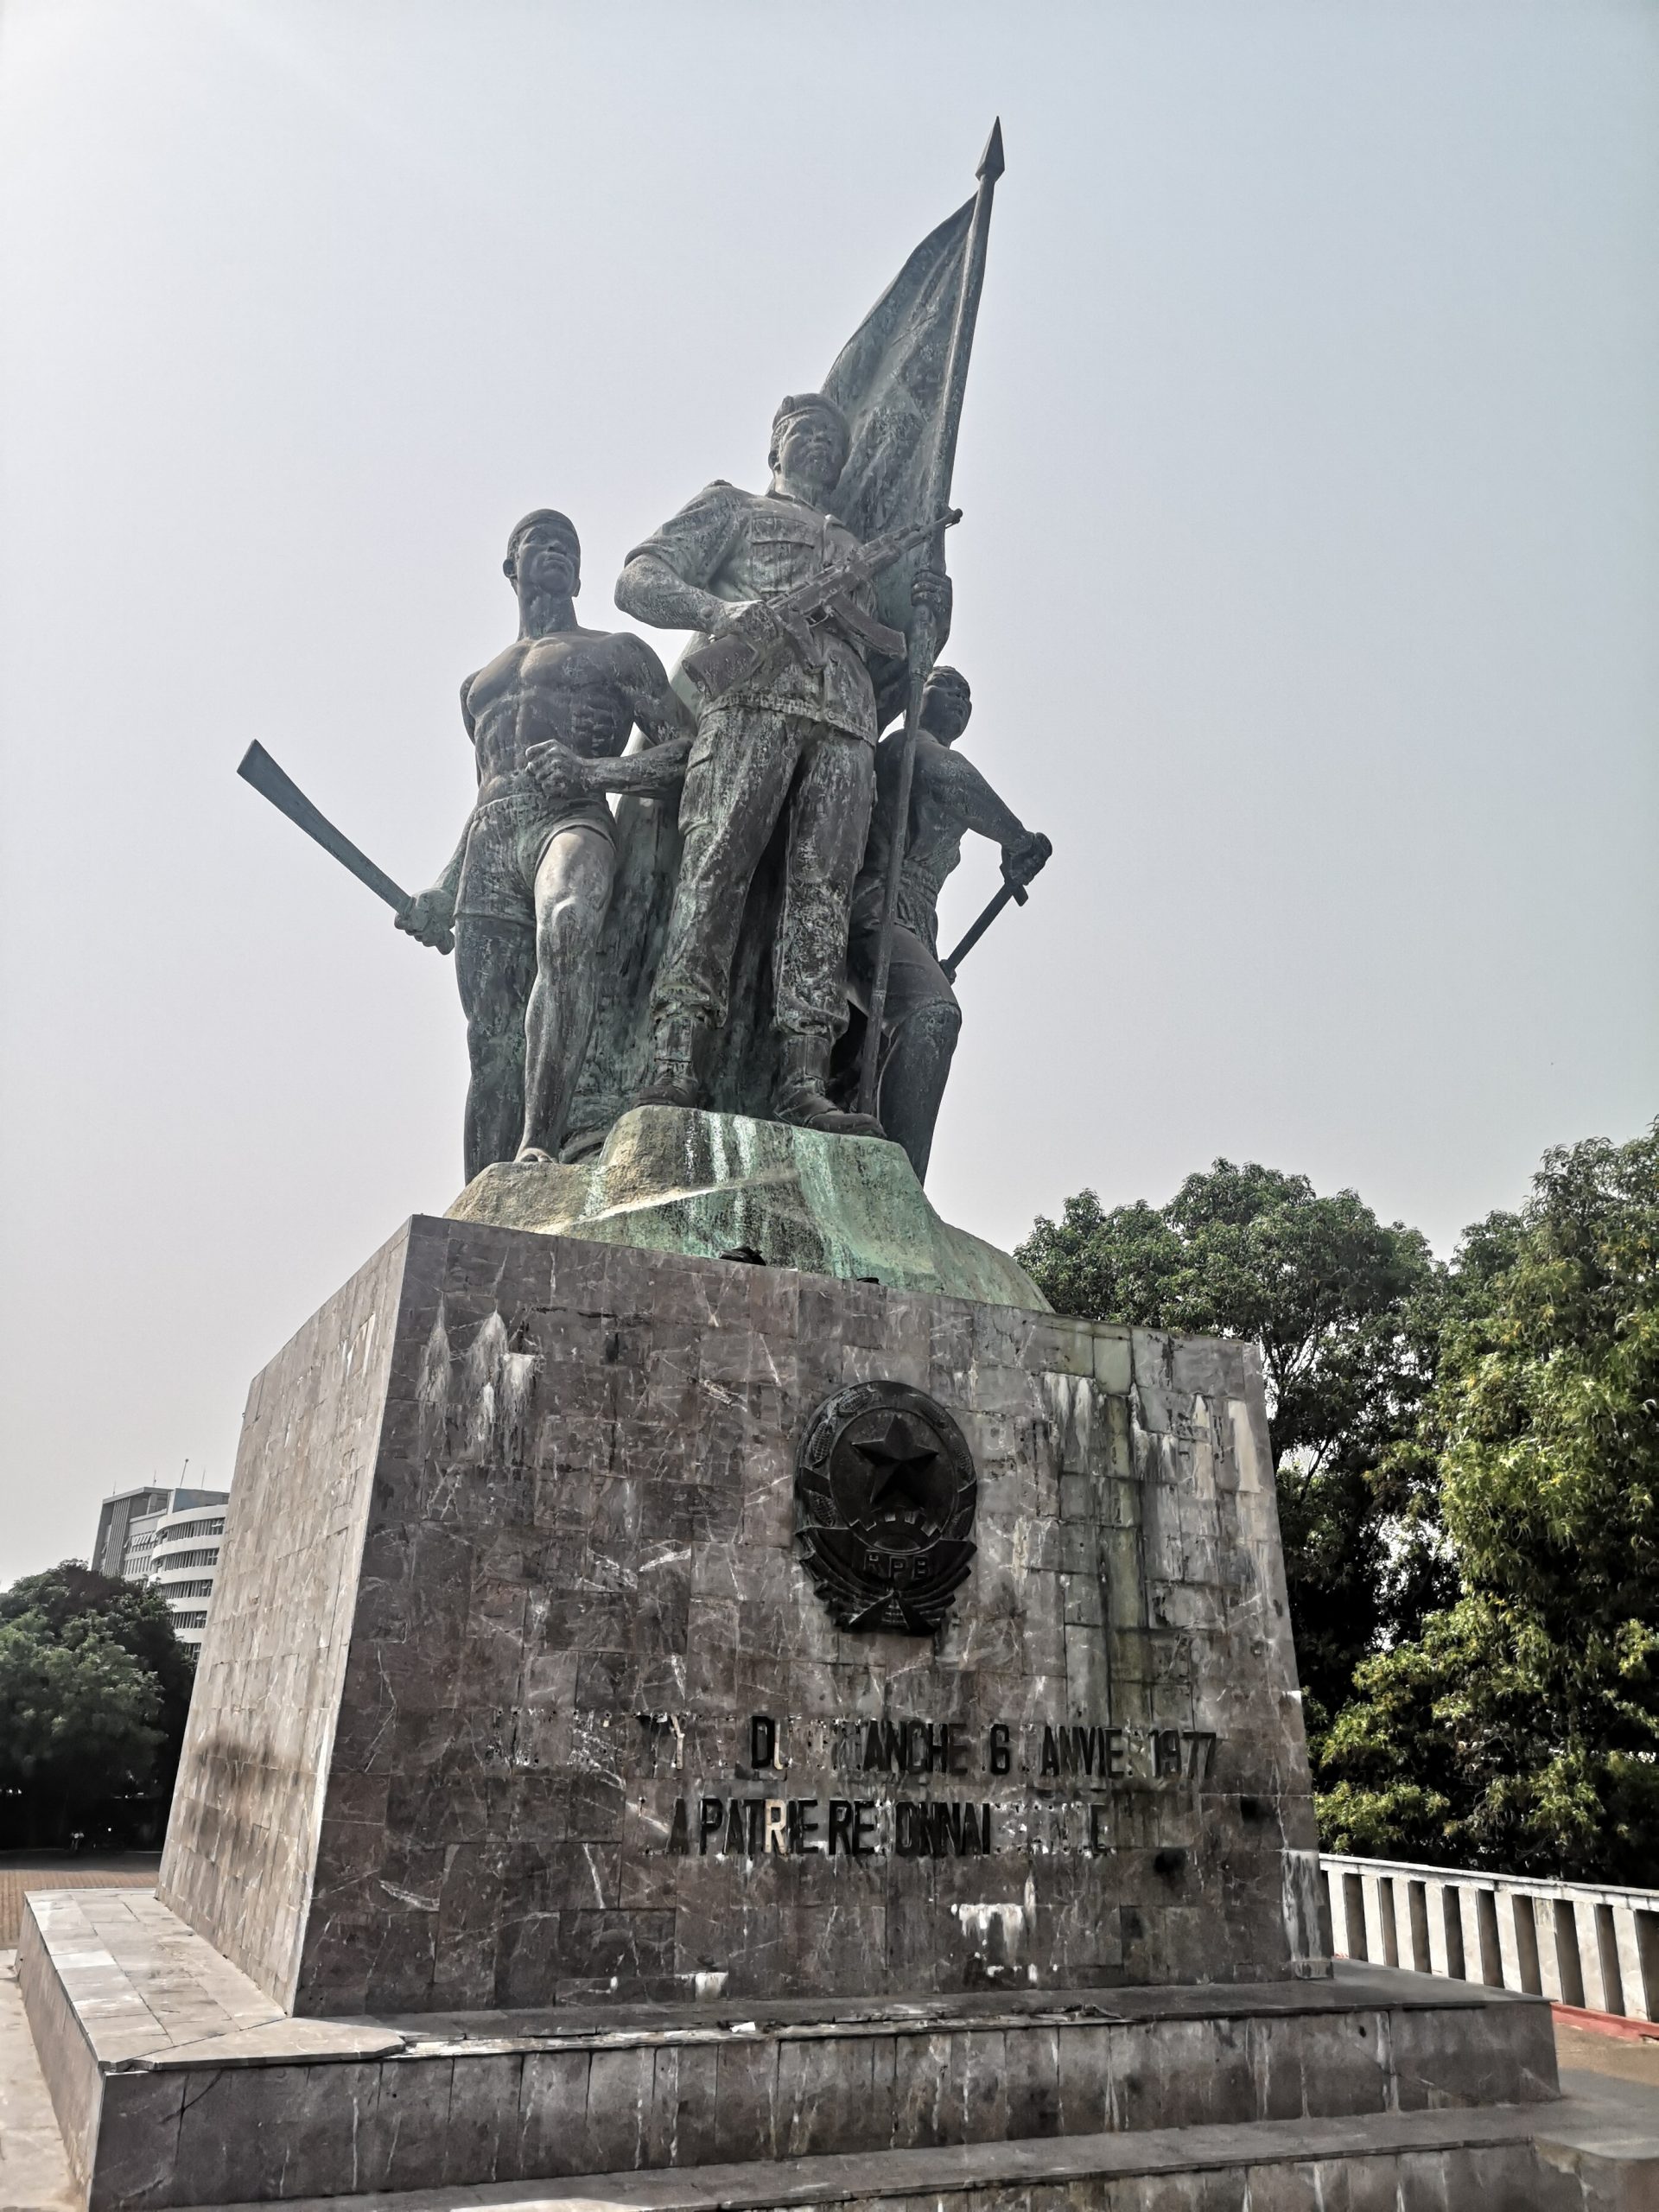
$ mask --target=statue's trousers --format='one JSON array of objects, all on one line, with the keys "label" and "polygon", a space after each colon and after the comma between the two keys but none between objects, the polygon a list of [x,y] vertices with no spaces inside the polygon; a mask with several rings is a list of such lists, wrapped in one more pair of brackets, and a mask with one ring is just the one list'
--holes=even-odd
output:
[{"label": "statue's trousers", "polygon": [[718,1029],[727,1020],[731,972],[748,887],[779,817],[787,805],[786,884],[775,947],[775,1020],[784,1033],[835,1039],[847,1024],[845,980],[851,893],[864,851],[874,790],[874,749],[868,742],[810,718],[742,704],[705,709],[688,767],[679,816],[683,850],[666,942],[653,993],[653,1020],[685,1017]]}]

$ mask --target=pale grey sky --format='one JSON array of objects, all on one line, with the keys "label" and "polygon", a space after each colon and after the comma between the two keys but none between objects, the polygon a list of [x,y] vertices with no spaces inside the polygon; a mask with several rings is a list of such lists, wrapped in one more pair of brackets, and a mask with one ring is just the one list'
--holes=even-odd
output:
[{"label": "pale grey sky", "polygon": [[[1638,1128],[1659,1105],[1656,601],[1659,593],[1659,10],[1647,0],[1142,0],[1142,4],[563,4],[544,0],[9,0],[0,21],[3,441],[5,1471],[0,1580],[89,1548],[99,1496],[136,1479],[228,1476],[249,1376],[405,1217],[455,1195],[464,1051],[452,972],[234,778],[256,736],[391,874],[416,885],[448,856],[469,796],[457,685],[513,632],[503,541],[527,507],[566,506],[586,538],[584,615],[603,622],[623,551],[712,475],[759,485],[776,398],[816,379],[915,241],[963,196],[995,112],[1008,147],[959,460],[955,659],[976,687],[970,749],[1056,857],[963,971],[967,1023],[930,1186],[945,1215],[1007,1244],[1076,1188],[1158,1199],[1218,1154],[1302,1170],[1451,1243],[1464,1222],[1517,1198],[1546,1144]],[[995,856],[976,851],[947,896],[951,929],[995,887]]]}]

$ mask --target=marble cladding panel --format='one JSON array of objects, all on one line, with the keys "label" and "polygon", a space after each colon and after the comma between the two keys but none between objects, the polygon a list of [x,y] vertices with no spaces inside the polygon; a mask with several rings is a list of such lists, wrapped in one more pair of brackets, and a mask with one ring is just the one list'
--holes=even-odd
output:
[{"label": "marble cladding panel", "polygon": [[362,1544],[397,1335],[407,1232],[400,1232],[330,1300],[253,1382],[245,1411],[213,1599],[201,1652],[157,1890],[162,1900],[283,2004],[292,2001],[309,1899],[315,1848],[359,1586]]},{"label": "marble cladding panel", "polygon": [[[1259,1383],[1243,1350],[760,1267],[699,1261],[475,1224],[419,1219],[259,1379],[244,1449],[284,1549],[314,1563],[283,1578],[289,1641],[260,1643],[253,1538],[205,1681],[238,1716],[228,1730],[199,1699],[203,1746],[227,1737],[249,1770],[249,1691],[264,1656],[290,1704],[289,1811],[242,1785],[213,1821],[211,1790],[193,1789],[168,1898],[199,1927],[187,1867],[275,1870],[282,1906],[260,1905],[269,1963],[229,1954],[302,2013],[405,2012],[598,2001],[1249,1979],[1322,1973],[1308,1787]],[[796,1558],[793,1453],[811,1409],[844,1382],[869,1378],[917,1384],[951,1410],[973,1446],[979,1481],[974,1567],[936,1639],[839,1631]],[[866,1767],[871,1721],[951,1729],[960,1770],[895,1774]],[[860,1853],[825,1850],[830,1800],[869,1803]],[[909,1826],[908,1801],[945,1802],[963,1825]],[[296,1910],[304,1924],[296,1978],[283,1986],[269,1961],[286,1961]],[[374,1313],[378,1364],[340,1356]],[[969,1846],[966,1807],[989,1807],[990,1852]],[[775,1748],[757,1767],[753,1718],[775,1722]],[[303,1777],[328,1758],[320,1820]]]},{"label": "marble cladding panel", "polygon": [[77,2004],[59,1975],[36,1915],[35,1897],[26,1897],[16,1955],[16,1969],[26,2014],[71,2171],[78,2184],[85,2188],[96,2157],[102,2086],[93,2047],[83,2027]]}]

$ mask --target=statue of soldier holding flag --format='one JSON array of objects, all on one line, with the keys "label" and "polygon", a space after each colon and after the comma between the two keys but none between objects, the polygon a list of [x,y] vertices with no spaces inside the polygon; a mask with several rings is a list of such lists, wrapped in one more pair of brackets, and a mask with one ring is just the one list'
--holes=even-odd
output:
[{"label": "statue of soldier holding flag", "polygon": [[[905,734],[888,740],[892,810],[919,739],[922,684],[949,628],[951,594],[940,557],[944,506],[1001,143],[994,131],[975,196],[923,240],[836,359],[821,391],[786,398],[772,424],[771,486],[760,495],[713,483],[631,554],[616,591],[619,606],[647,623],[703,633],[683,661],[682,690],[698,679],[699,730],[676,824],[649,802],[666,799],[679,780],[679,747],[635,759],[578,763],[547,745],[530,759],[549,796],[566,801],[598,788],[623,794],[621,877],[596,1038],[577,1128],[601,1131],[626,1103],[654,1102],[763,1114],[848,1134],[877,1130],[874,1053],[855,1099],[828,1075],[832,1047],[846,1026],[851,898],[870,820],[875,734],[905,711]],[[887,548],[814,636],[715,693],[697,672],[732,638],[858,548]],[[880,1007],[895,947],[903,961],[895,859],[889,883],[862,886],[855,996],[887,1037]],[[897,1097],[903,1071],[896,1068],[882,1095]],[[942,1078],[923,1115],[930,1132]]]},{"label": "statue of soldier holding flag", "polygon": [[[776,1117],[839,1134],[880,1135],[874,1116],[841,1110],[828,1097],[830,1054],[847,1022],[846,961],[852,890],[863,853],[875,786],[874,749],[880,723],[877,691],[859,631],[876,625],[830,622],[814,639],[816,663],[791,651],[702,702],[679,809],[683,852],[664,947],[652,993],[652,1068],[638,1103],[694,1107],[706,1103],[706,1056],[727,1020],[732,967],[751,880],[780,817],[785,821],[784,889],[773,950],[773,1020],[782,1039],[782,1065],[772,1103]],[[618,606],[649,624],[715,635],[755,603],[771,603],[848,557],[858,542],[828,509],[849,450],[849,429],[840,408],[819,393],[786,397],[772,425],[770,488],[759,496],[714,482],[631,553],[616,589]],[[912,579],[911,595],[944,629],[951,596],[945,575],[925,568]],[[868,616],[872,596],[867,585],[851,595],[852,607]]]}]

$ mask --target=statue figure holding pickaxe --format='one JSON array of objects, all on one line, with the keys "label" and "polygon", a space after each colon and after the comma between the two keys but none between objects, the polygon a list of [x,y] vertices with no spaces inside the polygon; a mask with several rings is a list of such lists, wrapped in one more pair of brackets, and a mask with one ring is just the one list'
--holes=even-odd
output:
[{"label": "statue figure holding pickaxe", "polygon": [[[1001,846],[1004,887],[994,906],[1017,897],[1052,855],[1050,840],[1027,830],[976,766],[955,749],[973,710],[969,682],[953,667],[935,666],[923,691],[882,1026],[878,1096],[880,1117],[887,1135],[903,1147],[922,1180],[963,1016],[954,990],[955,964],[979,929],[945,961],[938,957],[937,904],[943,883],[960,861],[963,835],[971,830]],[[896,731],[882,741],[876,755],[878,791],[867,851],[854,893],[849,963],[849,995],[862,1012],[869,1004],[892,844],[902,734]]]}]

